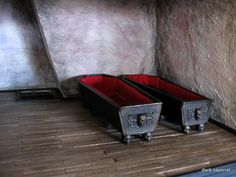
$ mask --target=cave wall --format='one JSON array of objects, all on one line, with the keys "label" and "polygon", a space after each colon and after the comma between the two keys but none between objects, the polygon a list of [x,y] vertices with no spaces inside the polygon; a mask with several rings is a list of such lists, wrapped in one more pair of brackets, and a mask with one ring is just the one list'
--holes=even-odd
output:
[{"label": "cave wall", "polygon": [[1,70],[0,79],[0,90],[11,90],[22,89],[41,88],[56,87],[55,78],[53,74],[52,69],[49,64],[47,56],[37,24],[36,19],[34,15],[33,9],[29,0],[20,1],[16,0],[0,0],[0,66]]},{"label": "cave wall", "polygon": [[45,39],[45,43],[48,48],[48,52],[64,94],[64,96],[69,96],[77,94],[77,86],[75,81],[75,77],[82,74],[103,73],[117,75],[131,73],[146,73],[155,74],[156,70],[155,65],[155,28],[155,9],[156,5],[154,0],[120,0],[122,1],[111,0],[33,0],[35,11]]},{"label": "cave wall", "polygon": [[157,7],[157,70],[160,75],[169,79],[181,85],[206,96],[214,100],[212,112],[212,118],[232,128],[236,129],[236,42],[236,1],[230,0],[208,0],[204,1],[200,0],[179,1],[175,0],[167,0],[163,1],[159,0]]}]

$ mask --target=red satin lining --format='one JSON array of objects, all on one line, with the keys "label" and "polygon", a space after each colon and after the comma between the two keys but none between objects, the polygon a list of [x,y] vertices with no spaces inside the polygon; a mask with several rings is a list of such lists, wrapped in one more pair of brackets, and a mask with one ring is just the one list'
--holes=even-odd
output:
[{"label": "red satin lining", "polygon": [[143,104],[153,103],[154,102],[138,91],[121,80],[117,78],[113,77],[101,76],[88,76],[83,78],[79,80],[94,89],[95,89],[111,99],[117,104],[120,106],[136,105]]},{"label": "red satin lining", "polygon": [[160,90],[167,93],[180,99],[189,100],[194,100],[205,99],[199,95],[195,94],[191,92],[186,89],[180,87],[174,84],[168,82],[160,78],[155,76],[145,75],[126,75],[126,78],[135,81],[144,85],[159,89]]}]

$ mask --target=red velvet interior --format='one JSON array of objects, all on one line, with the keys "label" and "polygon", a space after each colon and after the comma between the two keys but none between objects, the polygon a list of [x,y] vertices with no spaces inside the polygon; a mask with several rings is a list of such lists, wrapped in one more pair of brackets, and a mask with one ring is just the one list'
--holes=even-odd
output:
[{"label": "red velvet interior", "polygon": [[181,99],[188,100],[195,100],[204,99],[202,96],[195,94],[188,90],[171,83],[168,82],[160,78],[155,76],[145,75],[126,75],[126,79],[127,77],[129,79],[151,87],[156,88],[163,91],[164,92],[166,92],[171,95]]},{"label": "red velvet interior", "polygon": [[105,76],[88,76],[83,78],[79,80],[94,89],[95,89],[108,97],[112,100],[117,104],[121,106],[144,104],[152,103],[154,102],[141,93],[118,78]]}]

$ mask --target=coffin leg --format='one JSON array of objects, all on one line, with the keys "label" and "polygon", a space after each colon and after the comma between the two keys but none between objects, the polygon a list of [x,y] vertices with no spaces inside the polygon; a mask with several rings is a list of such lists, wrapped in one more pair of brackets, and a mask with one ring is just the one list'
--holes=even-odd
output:
[{"label": "coffin leg", "polygon": [[145,133],[144,135],[144,139],[149,142],[151,141],[152,134],[150,133]]},{"label": "coffin leg", "polygon": [[129,135],[124,135],[126,136],[122,135],[123,142],[126,144],[130,144],[131,140],[131,136]]},{"label": "coffin leg", "polygon": [[197,129],[200,133],[201,132],[204,130],[204,124],[199,124]]},{"label": "coffin leg", "polygon": [[161,116],[160,114],[160,119],[165,120],[166,118],[166,116],[162,114]]},{"label": "coffin leg", "polygon": [[105,128],[108,129],[112,129],[112,126],[109,122],[105,121],[104,124]]},{"label": "coffin leg", "polygon": [[185,134],[191,133],[190,132],[190,126],[183,126],[182,129]]}]

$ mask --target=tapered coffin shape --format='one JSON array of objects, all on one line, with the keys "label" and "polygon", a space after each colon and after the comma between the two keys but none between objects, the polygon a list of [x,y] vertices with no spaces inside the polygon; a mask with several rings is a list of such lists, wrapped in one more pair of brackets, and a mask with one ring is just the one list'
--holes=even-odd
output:
[{"label": "tapered coffin shape", "polygon": [[134,87],[159,99],[163,102],[161,114],[165,116],[167,120],[173,122],[178,123],[182,126],[184,131],[188,133],[191,125],[197,125],[198,131],[202,131],[205,123],[208,121],[210,115],[211,100],[203,96],[193,92],[187,89],[173,83],[160,77],[149,75],[140,74],[136,75],[124,75],[120,77],[125,81]]},{"label": "tapered coffin shape", "polygon": [[149,97],[137,89],[131,86],[119,78],[113,76],[107,75],[83,75],[78,78],[77,81],[79,85],[79,90],[81,98],[83,104],[89,107],[93,113],[97,114],[101,117],[108,123],[121,132],[123,138],[125,142],[129,143],[130,139],[132,135],[144,135],[149,141],[151,135],[157,124],[159,119],[162,103],[158,99]]}]

